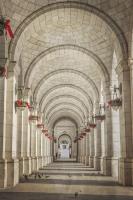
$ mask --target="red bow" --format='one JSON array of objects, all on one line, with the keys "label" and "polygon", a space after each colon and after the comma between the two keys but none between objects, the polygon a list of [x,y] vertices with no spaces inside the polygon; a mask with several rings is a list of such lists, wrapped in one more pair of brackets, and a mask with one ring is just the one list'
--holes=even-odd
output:
[{"label": "red bow", "polygon": [[14,36],[13,32],[12,32],[10,24],[10,20],[9,19],[5,21],[5,26],[6,34],[11,38],[15,37]]},{"label": "red bow", "polygon": [[17,100],[16,102],[19,107],[23,106],[22,105],[22,100]]},{"label": "red bow", "polygon": [[29,103],[27,102],[26,101],[27,108],[30,109],[31,107]]}]

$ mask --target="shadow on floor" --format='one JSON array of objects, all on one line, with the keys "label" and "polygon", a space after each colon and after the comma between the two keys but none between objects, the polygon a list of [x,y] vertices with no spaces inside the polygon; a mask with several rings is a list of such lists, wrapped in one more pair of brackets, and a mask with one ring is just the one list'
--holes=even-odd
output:
[{"label": "shadow on floor", "polygon": [[80,195],[75,196],[75,192],[74,194],[56,194],[40,193],[33,193],[15,192],[0,192],[0,200],[46,200],[70,200],[68,199],[73,200],[75,199],[80,200],[133,200],[133,195],[132,197],[128,196],[123,196],[107,195],[84,195],[78,194]]},{"label": "shadow on floor", "polygon": [[59,184],[63,185],[61,184],[66,185],[91,185],[95,186],[93,185],[98,186],[119,186],[121,185],[117,182],[111,181],[105,181],[99,180],[101,181],[95,180],[68,180],[52,179],[30,179],[26,180],[22,179],[21,181],[20,179],[20,183],[33,183],[38,184],[36,183],[43,184]]}]

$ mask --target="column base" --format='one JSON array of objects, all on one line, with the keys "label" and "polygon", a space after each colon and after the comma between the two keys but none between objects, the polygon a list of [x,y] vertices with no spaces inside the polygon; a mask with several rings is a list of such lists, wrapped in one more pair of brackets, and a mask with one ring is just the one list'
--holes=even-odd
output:
[{"label": "column base", "polygon": [[85,163],[85,156],[82,156],[81,161],[83,163]]},{"label": "column base", "polygon": [[52,163],[53,161],[53,156],[48,157],[50,158],[49,163]]},{"label": "column base", "polygon": [[42,168],[42,157],[40,157],[42,156],[38,157],[38,169]]},{"label": "column base", "polygon": [[133,184],[133,159],[129,158],[120,158],[119,161],[119,183],[125,186],[132,186]]},{"label": "column base", "polygon": [[31,175],[31,158],[27,157],[24,157],[23,160],[23,174],[29,175],[30,173]]},{"label": "column base", "polygon": [[32,166],[32,172],[36,172],[37,170],[37,158],[36,157],[32,157],[32,162],[31,160]]},{"label": "column base", "polygon": [[5,188],[5,161],[6,160],[2,159],[0,161],[0,188]]},{"label": "column base", "polygon": [[43,166],[46,166],[47,164],[47,156],[44,156],[43,159]]},{"label": "column base", "polygon": [[89,156],[89,165],[92,169],[94,166],[94,157],[93,156]]},{"label": "column base", "polygon": [[88,166],[89,166],[89,156],[86,156],[85,159],[85,165]]},{"label": "column base", "polygon": [[48,156],[48,164],[52,163],[51,162],[51,156]]},{"label": "column base", "polygon": [[80,162],[80,157],[78,157],[77,160],[77,162]]},{"label": "column base", "polygon": [[78,158],[78,162],[80,162],[81,164],[82,156],[79,156]]},{"label": "column base", "polygon": [[102,170],[103,174],[107,176],[111,176],[112,175],[111,164],[112,158],[110,157],[104,156],[106,157],[102,157],[101,159],[102,165]]},{"label": "column base", "polygon": [[22,178],[23,174],[23,159],[21,157],[19,160],[19,177]]},{"label": "column base", "polygon": [[95,170],[96,170],[100,171],[101,169],[101,157],[95,156],[94,159],[94,166]]},{"label": "column base", "polygon": [[15,185],[19,183],[19,160],[17,159],[12,159],[10,160],[5,160],[5,166],[4,164],[5,169],[4,167],[5,170],[4,173],[5,171],[4,176],[4,188],[10,187],[14,187]]}]

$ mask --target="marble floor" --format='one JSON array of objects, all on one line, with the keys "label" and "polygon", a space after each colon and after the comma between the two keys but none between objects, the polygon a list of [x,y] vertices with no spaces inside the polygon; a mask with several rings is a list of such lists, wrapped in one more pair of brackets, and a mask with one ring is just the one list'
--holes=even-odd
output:
[{"label": "marble floor", "polygon": [[69,162],[68,163],[64,162],[56,162],[44,168],[39,170],[39,173],[33,174],[29,177],[21,179],[19,184],[15,187],[11,189],[9,188],[5,190],[0,189],[0,200],[46,200],[44,199],[51,200],[67,200],[71,199],[86,200],[133,200],[133,187],[124,187],[120,185],[111,177],[104,176],[99,172],[91,168],[87,167],[82,164]]}]

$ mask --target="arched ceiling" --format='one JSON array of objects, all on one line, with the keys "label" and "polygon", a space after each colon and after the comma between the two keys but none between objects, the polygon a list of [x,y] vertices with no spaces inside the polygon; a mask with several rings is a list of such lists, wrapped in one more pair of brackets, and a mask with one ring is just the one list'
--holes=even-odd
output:
[{"label": "arched ceiling", "polygon": [[80,116],[75,112],[69,109],[70,110],[60,109],[62,110],[58,110],[58,112],[54,112],[52,116],[50,117],[49,122],[46,118],[46,123],[48,123],[48,127],[50,130],[53,126],[54,128],[55,123],[58,119],[65,118],[71,118],[69,119],[74,120],[77,126],[78,127],[82,125],[83,123],[83,122]]},{"label": "arched ceiling", "polygon": [[88,109],[82,100],[78,99],[79,98],[74,98],[74,96],[70,95],[69,96],[61,95],[62,96],[57,96],[57,97],[52,99],[46,104],[44,109],[43,111],[45,116],[47,116],[48,111],[48,109],[50,113],[50,109],[52,111],[56,106],[62,104],[60,105],[72,104],[73,106],[77,106],[81,111],[80,110],[81,114],[83,112],[86,117],[86,119],[89,113]]},{"label": "arched ceiling", "polygon": [[[11,14],[13,29],[16,30],[14,40],[10,43],[9,54],[10,59],[18,61],[17,68],[20,69],[22,78],[22,86],[24,83],[26,87],[30,87],[33,98],[39,106],[40,111],[44,112],[44,121],[47,121],[48,125],[50,128],[54,125],[55,121],[62,117],[69,117],[75,120],[79,127],[84,123],[85,119],[93,109],[95,101],[100,100],[101,84],[104,81],[110,81],[110,77],[114,48],[117,52],[117,57],[118,61],[122,59],[126,55],[127,51],[126,40],[123,33],[119,27],[108,14],[104,13],[100,4],[98,8],[97,6],[96,0],[93,6],[91,5],[90,0],[85,4],[81,1],[73,2],[56,2],[52,0],[46,1],[39,0],[35,2],[30,0],[26,1],[24,0],[18,1],[10,0],[17,10]],[[8,9],[8,2],[2,0],[1,3],[5,8],[2,13],[6,13]],[[14,10],[11,5],[12,11]]]},{"label": "arched ceiling", "polygon": [[[116,38],[114,33],[110,27],[99,17],[94,14],[83,9],[71,8],[61,8],[59,9],[54,9],[42,14],[33,20],[25,29],[21,35],[16,47],[15,56],[15,60],[19,57],[21,52],[23,56],[23,63],[26,69],[33,59],[38,56],[41,52],[54,46],[62,45],[67,44],[72,44],[80,46],[90,50],[91,51],[96,53],[99,57],[108,67],[112,57],[112,52],[113,42]],[[106,51],[109,54],[105,54]]]},{"label": "arched ceiling", "polygon": [[81,107],[85,107],[89,114],[89,110],[92,110],[91,103],[89,99],[80,91],[75,89],[75,90],[71,87],[67,87],[67,91],[64,86],[60,85],[60,87],[54,87],[53,90],[50,91],[46,96],[44,95],[41,102],[43,103],[39,106],[41,106],[43,112],[44,111],[45,113],[45,110],[50,102],[53,101],[55,101],[57,98],[60,102],[60,97],[62,97],[62,96],[67,98],[68,100],[70,97],[72,103],[74,98],[75,99],[81,102],[83,106]]}]

